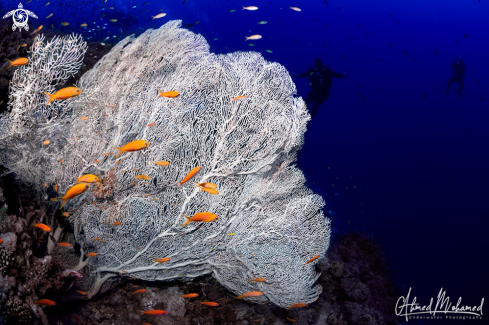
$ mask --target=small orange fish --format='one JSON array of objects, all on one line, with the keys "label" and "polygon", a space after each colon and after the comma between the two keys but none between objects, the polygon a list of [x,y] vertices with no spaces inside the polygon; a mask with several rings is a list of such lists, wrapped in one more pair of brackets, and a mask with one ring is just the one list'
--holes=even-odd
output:
[{"label": "small orange fish", "polygon": [[194,216],[190,218],[186,216],[186,215],[182,213],[187,220],[184,224],[181,225],[182,227],[190,223],[191,222],[210,222],[214,220],[214,219],[218,220],[219,218],[218,216],[212,213],[208,212],[201,212],[194,215]]},{"label": "small orange fish", "polygon": [[305,265],[306,265],[311,262],[312,262],[320,257],[320,255],[316,255],[318,256],[315,256],[306,262]]},{"label": "small orange fish", "polygon": [[164,93],[158,90],[159,94],[158,93],[158,97],[162,97],[171,98],[178,97],[179,95],[179,93],[175,91],[171,91],[165,92]]},{"label": "small orange fish", "polygon": [[46,225],[42,223],[38,223],[33,225],[35,226],[33,227],[36,227],[47,232],[52,232],[52,229]]},{"label": "small orange fish", "polygon": [[67,22],[62,22],[61,24],[64,26],[68,26],[70,24]]},{"label": "small orange fish", "polygon": [[149,127],[156,125],[156,123],[154,122],[149,124],[146,126]]},{"label": "small orange fish", "polygon": [[212,307],[219,306],[219,304],[215,302],[201,302],[201,305],[214,306]]},{"label": "small orange fish", "polygon": [[150,178],[150,176],[146,175],[138,175],[134,177],[137,179],[149,180]]},{"label": "small orange fish", "polygon": [[113,148],[121,151],[116,156],[116,158],[120,156],[122,153],[127,152],[131,152],[141,150],[148,147],[150,143],[146,140],[136,140],[126,144],[122,147],[115,147]]},{"label": "small orange fish", "polygon": [[132,170],[134,171],[134,172],[139,170],[139,168],[136,168]]},{"label": "small orange fish", "polygon": [[49,145],[51,143],[50,140],[45,140],[42,144],[44,145],[42,146],[46,146]]},{"label": "small orange fish", "polygon": [[287,309],[295,308],[299,308],[303,307],[307,305],[306,303],[298,303],[294,304]]},{"label": "small orange fish", "polygon": [[142,311],[141,310],[142,314],[155,315],[163,315],[168,314],[166,311],[162,310],[150,310],[148,311]]},{"label": "small orange fish", "polygon": [[99,177],[95,175],[91,174],[86,174],[79,178],[77,177],[75,177],[77,180],[76,184],[81,183],[95,183],[100,181]]},{"label": "small orange fish", "polygon": [[54,188],[56,192],[58,191],[58,187],[56,183],[54,181]]},{"label": "small orange fish", "polygon": [[29,63],[29,60],[26,58],[19,58],[13,61],[8,60],[10,64],[9,67],[14,66],[18,66],[25,65]]},{"label": "small orange fish", "polygon": [[82,295],[86,296],[88,294],[86,292],[78,290],[74,290],[77,292],[81,294]]},{"label": "small orange fish", "polygon": [[286,317],[286,319],[292,322],[296,322],[296,320],[291,318]]},{"label": "small orange fish", "polygon": [[46,187],[49,185],[46,183],[44,183],[43,186]]},{"label": "small orange fish", "polygon": [[68,212],[64,212],[63,211],[62,216],[67,217],[71,216],[70,215]]},{"label": "small orange fish", "polygon": [[122,162],[119,160],[114,163],[119,164]]},{"label": "small orange fish", "polygon": [[33,35],[41,30],[43,26],[42,25],[40,26],[31,33],[31,35]]},{"label": "small orange fish", "polygon": [[161,166],[168,166],[170,163],[171,162],[165,161],[155,161],[155,164]]},{"label": "small orange fish", "polygon": [[46,92],[44,92],[49,98],[48,102],[45,104],[48,105],[54,100],[62,100],[70,98],[77,96],[81,93],[80,89],[76,87],[67,87],[57,91],[53,94],[50,94]]},{"label": "small orange fish", "polygon": [[200,295],[196,293],[191,293],[189,294],[183,295],[180,297],[187,298],[192,298],[197,297]]},{"label": "small orange fish", "polygon": [[215,184],[206,182],[202,183],[198,183],[194,182],[198,187],[202,187],[207,188],[216,189],[217,187],[217,185]]},{"label": "small orange fish", "polygon": [[63,243],[58,243],[57,246],[65,247],[69,248],[73,248],[73,245],[68,243],[62,242]]},{"label": "small orange fish", "polygon": [[247,96],[243,95],[242,96],[238,96],[231,99],[233,100],[230,101],[234,101],[234,100],[247,98]]},{"label": "small orange fish", "polygon": [[260,282],[264,282],[267,281],[263,278],[254,278],[256,279],[251,279],[250,281]]},{"label": "small orange fish", "polygon": [[115,222],[114,221],[113,226],[121,225],[120,224],[122,223],[119,221]]},{"label": "small orange fish", "polygon": [[99,163],[101,161],[99,160],[94,160],[95,163]]},{"label": "small orange fish", "polygon": [[63,202],[60,208],[60,209],[63,207],[67,200],[72,199],[77,196],[81,194],[89,188],[89,185],[86,183],[78,183],[69,188],[66,193],[64,197],[57,198],[57,199],[61,199]]},{"label": "small orange fish", "polygon": [[62,159],[60,160],[59,161],[63,164],[64,164],[64,160]]},{"label": "small orange fish", "polygon": [[133,186],[137,184],[137,182],[133,182],[135,183],[130,184],[130,186]]},{"label": "small orange fish", "polygon": [[54,301],[47,299],[42,299],[38,301],[34,304],[41,305],[52,306],[56,306],[56,303]]},{"label": "small orange fish", "polygon": [[136,291],[133,293],[133,295],[138,293],[142,293],[146,292],[146,289],[140,289]]},{"label": "small orange fish", "polygon": [[168,257],[164,258],[158,259],[155,258],[153,259],[155,262],[162,263],[169,261],[171,259]]},{"label": "small orange fish", "polygon": [[80,118],[80,119],[85,120],[89,119],[88,118],[84,116],[83,116],[81,117]]},{"label": "small orange fish", "polygon": [[4,240],[0,238],[0,244],[5,242],[4,241]]},{"label": "small orange fish", "polygon": [[93,252],[86,254],[86,257],[93,257],[99,255],[96,253]]},{"label": "small orange fish", "polygon": [[94,238],[93,241],[98,241],[102,238],[96,237],[98,238]]},{"label": "small orange fish", "polygon": [[202,166],[198,166],[194,168],[193,168],[185,177],[183,180],[178,183],[179,184],[178,187],[182,185],[188,181],[193,177],[201,170]]},{"label": "small orange fish", "polygon": [[216,189],[212,188],[200,187],[202,192],[203,191],[204,191],[208,193],[213,195],[220,194],[220,192]]},{"label": "small orange fish", "polygon": [[264,292],[256,291],[252,291],[248,292],[240,296],[236,297],[236,299],[242,299],[246,297],[256,297],[264,294],[262,293]]}]

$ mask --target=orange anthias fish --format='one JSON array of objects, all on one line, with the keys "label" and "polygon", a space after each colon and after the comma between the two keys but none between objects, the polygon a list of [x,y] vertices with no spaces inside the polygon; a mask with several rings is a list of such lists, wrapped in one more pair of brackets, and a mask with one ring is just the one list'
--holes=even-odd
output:
[{"label": "orange anthias fish", "polygon": [[86,296],[88,294],[86,292],[78,290],[74,290],[77,292],[81,294],[82,295]]},{"label": "orange anthias fish", "polygon": [[292,322],[296,322],[296,320],[291,318],[286,317],[286,319]]},{"label": "orange anthias fish", "polygon": [[299,308],[303,307],[307,305],[306,303],[298,303],[294,304],[287,309],[295,308]]},{"label": "orange anthias fish", "polygon": [[198,166],[194,168],[193,168],[185,177],[183,180],[178,183],[179,184],[178,187],[182,185],[188,181],[193,177],[201,170],[202,166]]},{"label": "orange anthias fish", "polygon": [[146,175],[138,175],[134,178],[138,179],[149,180],[150,178],[150,176]]},{"label": "orange anthias fish", "polygon": [[149,127],[156,125],[156,123],[154,122],[152,123],[150,123],[146,126]]},{"label": "orange anthias fish", "polygon": [[153,259],[155,262],[162,263],[169,261],[171,259],[168,257],[164,258],[158,259],[155,258]]},{"label": "orange anthias fish", "polygon": [[32,35],[40,31],[43,27],[43,25],[40,26],[35,30],[30,34]]},{"label": "orange anthias fish", "polygon": [[48,232],[52,232],[52,229],[46,225],[42,223],[41,223],[34,224],[34,227],[36,227],[44,231]]},{"label": "orange anthias fish", "polygon": [[133,291],[133,295],[138,293],[142,293],[146,292],[146,289],[140,289],[138,290],[134,292]]},{"label": "orange anthias fish", "polygon": [[63,211],[62,216],[67,217],[71,216],[70,215],[68,212],[64,212]]},{"label": "orange anthias fish", "polygon": [[0,244],[4,242],[4,240],[0,238]]},{"label": "orange anthias fish", "polygon": [[206,182],[202,183],[198,183],[194,182],[198,187],[202,187],[207,188],[216,189],[217,187],[217,185],[215,184]]},{"label": "orange anthias fish", "polygon": [[245,95],[241,95],[243,96],[239,96],[232,98],[231,102],[232,101],[234,101],[234,100],[247,98],[247,96]]},{"label": "orange anthias fish", "polygon": [[10,66],[8,67],[15,66],[19,66],[28,64],[29,62],[28,58],[19,58],[13,61],[8,60],[10,64]]},{"label": "orange anthias fish", "polygon": [[155,164],[161,166],[168,166],[170,163],[171,162],[165,161],[155,161]]},{"label": "orange anthias fish", "polygon": [[80,89],[76,87],[67,87],[56,91],[54,94],[50,94],[46,92],[43,92],[50,97],[46,105],[49,105],[51,101],[56,100],[62,100],[70,98],[77,96],[81,93]]},{"label": "orange anthias fish", "polygon": [[64,197],[57,198],[57,199],[61,199],[63,202],[60,208],[60,209],[63,207],[67,200],[72,199],[77,196],[81,194],[89,188],[89,185],[86,183],[78,183],[80,184],[76,184],[68,189]]},{"label": "orange anthias fish", "polygon": [[159,97],[173,98],[179,96],[179,93],[176,91],[170,91],[164,92],[164,93],[158,90],[159,93],[158,96]]},{"label": "orange anthias fish", "polygon": [[256,279],[252,279],[249,281],[263,282],[267,281],[263,278],[254,278]]},{"label": "orange anthias fish", "polygon": [[114,221],[113,225],[116,226],[121,224],[121,222],[119,221],[115,222]]},{"label": "orange anthias fish", "polygon": [[141,310],[142,314],[155,315],[164,315],[169,314],[166,311],[162,310],[150,310],[148,311],[142,311]]},{"label": "orange anthias fish", "polygon": [[57,245],[62,247],[73,248],[73,245],[68,243],[62,242],[63,243],[58,243]]},{"label": "orange anthias fish", "polygon": [[131,152],[141,150],[148,147],[150,143],[146,140],[136,140],[131,142],[130,142],[125,145],[122,147],[114,147],[114,149],[120,150],[119,154],[114,157],[118,158],[122,153],[127,152]]},{"label": "orange anthias fish", "polygon": [[194,216],[190,218],[184,214],[182,213],[187,220],[184,224],[181,225],[182,227],[190,223],[191,222],[210,222],[214,220],[214,219],[218,220],[219,218],[218,216],[212,213],[208,212],[201,212],[194,215]]},{"label": "orange anthias fish", "polygon": [[42,299],[38,301],[34,304],[41,305],[52,306],[56,306],[56,303],[54,301],[47,299]]},{"label": "orange anthias fish", "polygon": [[200,187],[202,192],[203,191],[204,191],[210,194],[217,195],[215,194],[220,194],[220,193],[217,189],[211,188]]},{"label": "orange anthias fish", "polygon": [[183,295],[180,297],[187,298],[192,298],[197,297],[200,295],[196,293],[191,293],[189,294]]},{"label": "orange anthias fish", "polygon": [[95,183],[100,181],[99,177],[95,175],[91,174],[86,174],[79,178],[77,177],[75,177],[77,180],[76,184],[81,183]]},{"label": "orange anthias fish", "polygon": [[96,237],[98,238],[94,238],[93,241],[98,241],[102,238]]},{"label": "orange anthias fish", "polygon": [[316,255],[318,256],[315,256],[306,262],[305,265],[306,265],[311,262],[312,262],[320,257],[320,255]]},{"label": "orange anthias fish", "polygon": [[236,297],[236,299],[242,299],[246,297],[256,297],[264,294],[262,293],[264,292],[256,291],[252,291],[248,292],[240,296]]},{"label": "orange anthias fish", "polygon": [[215,302],[201,302],[201,305],[214,306],[212,307],[219,306],[219,304]]},{"label": "orange anthias fish", "polygon": [[46,140],[44,141],[43,141],[42,145],[43,143],[43,146],[49,145],[51,143],[50,140]]},{"label": "orange anthias fish", "polygon": [[93,252],[86,254],[86,257],[93,257],[99,255],[96,253]]}]

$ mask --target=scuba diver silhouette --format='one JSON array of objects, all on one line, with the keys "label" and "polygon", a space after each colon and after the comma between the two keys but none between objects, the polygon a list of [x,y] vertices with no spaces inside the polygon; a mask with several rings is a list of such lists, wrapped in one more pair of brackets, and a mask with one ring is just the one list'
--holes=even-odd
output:
[{"label": "scuba diver silhouette", "polygon": [[447,95],[448,95],[450,87],[453,82],[459,82],[460,86],[460,89],[455,89],[459,96],[462,97],[462,93],[464,85],[464,79],[466,71],[465,63],[461,60],[460,56],[458,56],[458,58],[452,63],[451,67],[453,70],[453,76],[449,79],[445,93]]},{"label": "scuba diver silhouette", "polygon": [[311,118],[312,118],[316,115],[318,111],[320,106],[328,99],[329,95],[329,90],[332,85],[332,77],[341,79],[347,75],[343,72],[342,74],[335,72],[327,66],[323,64],[320,58],[316,58],[314,62],[314,67],[309,69],[305,72],[298,74],[291,74],[292,77],[309,77],[309,85],[312,89],[305,97],[306,106],[309,108],[310,104],[314,103],[310,110]]}]

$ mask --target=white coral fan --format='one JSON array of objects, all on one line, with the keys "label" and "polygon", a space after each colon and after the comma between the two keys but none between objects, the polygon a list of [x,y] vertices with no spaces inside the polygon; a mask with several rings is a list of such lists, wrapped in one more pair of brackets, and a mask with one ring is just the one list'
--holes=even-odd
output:
[{"label": "white coral fan", "polygon": [[[75,254],[57,247],[54,252],[64,260],[64,264],[85,274],[80,283],[90,296],[99,291],[106,280],[121,276],[149,280],[171,281],[177,279],[189,280],[204,274],[212,274],[219,282],[237,295],[250,291],[262,291],[262,296],[246,299],[261,303],[270,301],[282,307],[288,307],[295,303],[310,303],[316,300],[323,288],[314,284],[319,275],[314,269],[315,262],[305,265],[306,261],[317,255],[323,257],[329,244],[330,222],[322,213],[324,200],[304,186],[304,175],[293,164],[301,146],[309,117],[303,100],[295,97],[296,89],[286,69],[278,64],[265,61],[258,52],[242,52],[220,55],[209,53],[209,46],[202,36],[180,28],[181,21],[171,21],[156,30],[148,30],[137,38],[128,37],[118,44],[81,78],[78,87],[83,91],[78,97],[66,100],[63,109],[73,113],[54,122],[65,127],[53,136],[59,145],[58,156],[64,161],[55,166],[43,165],[44,177],[56,179],[62,193],[81,175],[91,173],[101,176],[102,184],[91,184],[91,190],[67,203],[66,210],[76,209],[69,219],[74,228],[74,240],[82,246],[82,256],[75,267]],[[149,148],[115,157],[118,147],[138,139],[149,140]],[[184,217],[205,211],[219,215],[219,220],[208,223],[193,222],[183,227]],[[192,181],[218,184],[219,195],[211,195],[196,188]],[[177,188],[177,183],[195,166],[203,167],[191,181]],[[179,91],[180,96],[173,98],[157,97],[159,91]],[[170,257],[169,262],[157,263],[152,259]],[[170,161],[168,166],[157,166],[154,161]],[[149,175],[149,180],[136,179],[136,175]],[[88,252],[96,252],[98,256],[85,258]],[[264,278],[266,282],[250,282],[255,278]]]}]

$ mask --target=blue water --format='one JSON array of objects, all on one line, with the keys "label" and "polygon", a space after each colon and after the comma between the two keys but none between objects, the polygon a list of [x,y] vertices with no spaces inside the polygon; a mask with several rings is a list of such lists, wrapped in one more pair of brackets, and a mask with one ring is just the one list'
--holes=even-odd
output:
[{"label": "blue water", "polygon": [[[328,204],[325,210],[333,212],[334,236],[350,229],[362,229],[372,234],[381,244],[387,256],[394,279],[405,295],[410,287],[420,304],[428,304],[443,287],[454,303],[461,296],[463,304],[478,305],[489,292],[487,276],[489,197],[489,89],[489,0],[470,0],[450,1],[444,0],[376,1],[346,0],[310,1],[194,1],[99,1],[49,1],[35,0],[24,7],[37,14],[39,19],[30,19],[31,30],[42,24],[45,29],[63,33],[82,33],[90,41],[111,44],[133,33],[138,34],[151,27],[157,28],[169,20],[178,19],[193,26],[189,29],[206,37],[213,52],[260,51],[267,60],[280,62],[292,73],[301,73],[313,65],[314,58],[319,57],[335,71],[348,74],[343,80],[334,79],[329,98],[309,125],[298,163],[316,192],[322,194]],[[452,75],[451,64],[459,54],[468,66],[463,97],[459,98],[455,91],[459,84],[454,83],[448,96],[441,92]],[[305,97],[309,90],[307,79],[296,78],[298,95]],[[18,1],[2,0],[2,14],[17,7]],[[245,41],[245,35],[262,34],[262,40]],[[257,11],[240,10],[243,5],[260,7]],[[165,18],[150,20],[160,12],[168,13]],[[291,11],[290,6],[300,6],[301,12]],[[264,26],[256,23],[263,20],[268,21]],[[60,22],[69,22],[70,26],[62,26]]]}]

